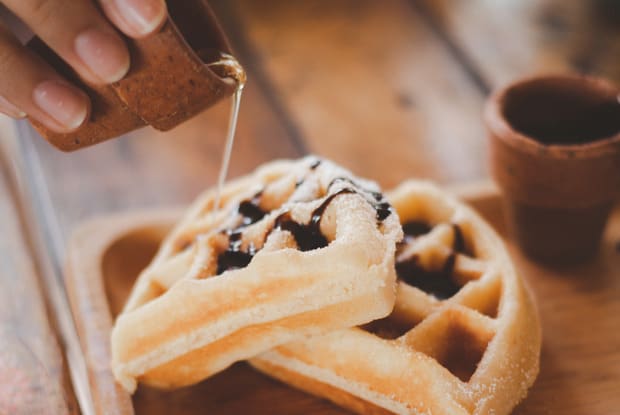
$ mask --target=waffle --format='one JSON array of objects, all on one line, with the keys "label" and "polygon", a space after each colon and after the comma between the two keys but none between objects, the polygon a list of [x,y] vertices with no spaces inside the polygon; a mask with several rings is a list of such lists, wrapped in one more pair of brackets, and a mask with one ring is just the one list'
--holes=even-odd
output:
[{"label": "waffle", "polygon": [[390,316],[364,325],[282,345],[251,360],[253,366],[264,373],[361,414],[490,415],[507,414],[523,399],[538,374],[541,337],[539,321],[531,295],[517,275],[501,240],[491,228],[473,211],[429,183],[411,181],[403,184],[388,196],[402,221],[405,237],[397,248],[396,265],[399,281],[396,305]]},{"label": "waffle", "polygon": [[214,211],[215,191],[208,191],[197,200],[187,214],[164,241],[153,261],[140,275],[112,331],[112,367],[116,379],[127,391],[134,392],[138,381],[162,388],[174,388],[198,382],[238,361],[254,356],[280,344],[308,336],[359,325],[388,315],[393,307],[396,295],[395,250],[402,233],[398,218],[374,183],[354,177],[347,171],[328,161],[310,157],[295,161],[279,161],[266,164],[251,175],[224,186],[218,210]]}]

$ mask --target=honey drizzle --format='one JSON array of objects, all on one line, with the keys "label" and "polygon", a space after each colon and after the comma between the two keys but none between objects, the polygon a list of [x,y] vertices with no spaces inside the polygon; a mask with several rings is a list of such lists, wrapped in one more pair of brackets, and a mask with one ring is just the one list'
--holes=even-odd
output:
[{"label": "honey drizzle", "polygon": [[241,98],[242,94],[247,78],[245,71],[236,58],[231,55],[225,53],[221,53],[220,60],[207,64],[208,67],[217,66],[223,71],[223,76],[231,79],[235,82],[236,87],[231,99],[231,109],[224,151],[222,161],[219,172],[212,213],[216,213],[220,207],[222,189],[227,176],[234,140],[237,124]]}]

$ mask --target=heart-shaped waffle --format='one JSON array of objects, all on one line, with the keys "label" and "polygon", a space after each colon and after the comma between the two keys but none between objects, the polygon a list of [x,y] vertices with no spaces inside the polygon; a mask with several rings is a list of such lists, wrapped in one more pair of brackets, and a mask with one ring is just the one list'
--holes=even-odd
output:
[{"label": "heart-shaped waffle", "polygon": [[129,391],[135,390],[137,381],[164,388],[177,387],[197,382],[241,360],[254,356],[280,344],[307,336],[358,325],[388,315],[394,306],[396,287],[394,256],[397,242],[403,237],[399,220],[374,183],[354,177],[347,171],[327,161],[311,157],[295,161],[280,161],[264,165],[252,175],[226,185],[222,192],[221,209],[213,213],[215,191],[209,191],[197,200],[187,215],[164,241],[154,260],[140,275],[112,332],[113,371],[118,381]]},{"label": "heart-shaped waffle", "polygon": [[251,360],[253,366],[267,374],[361,414],[470,415],[507,414],[526,394],[538,374],[541,339],[540,325],[532,298],[515,271],[501,239],[475,212],[429,183],[409,181],[387,196],[402,220],[405,237],[397,249],[396,264],[399,281],[396,305],[392,313],[387,317],[356,328],[335,331],[328,334],[282,345]]}]

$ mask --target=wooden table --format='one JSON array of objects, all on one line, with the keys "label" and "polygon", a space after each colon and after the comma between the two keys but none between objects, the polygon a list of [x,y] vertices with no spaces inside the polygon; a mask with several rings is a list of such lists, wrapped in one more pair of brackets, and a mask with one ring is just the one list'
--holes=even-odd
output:
[{"label": "wooden table", "polygon": [[[620,9],[613,1],[569,2],[560,0],[522,1],[446,0],[385,0],[285,1],[218,0],[212,2],[249,76],[229,175],[234,176],[249,172],[261,163],[279,157],[298,157],[311,151],[332,159],[389,187],[410,176],[427,177],[446,184],[486,177],[486,144],[480,118],[485,95],[492,89],[516,77],[537,72],[574,70],[605,76],[620,82]],[[56,288],[64,256],[64,242],[78,222],[100,214],[142,207],[187,203],[202,189],[214,183],[221,156],[229,106],[226,102],[164,135],[148,129],[72,154],[60,153],[32,135],[27,125],[2,122],[0,132],[0,301],[0,414],[79,413],[75,397],[88,393],[71,386],[66,355],[80,362],[75,345],[66,337],[72,330],[70,318],[50,311],[65,301],[64,293]],[[602,396],[614,411],[620,408],[619,396]]]}]

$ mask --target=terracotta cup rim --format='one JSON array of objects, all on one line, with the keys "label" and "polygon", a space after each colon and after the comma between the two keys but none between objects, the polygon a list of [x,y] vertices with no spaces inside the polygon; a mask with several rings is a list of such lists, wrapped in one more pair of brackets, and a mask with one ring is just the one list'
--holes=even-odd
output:
[{"label": "terracotta cup rim", "polygon": [[[194,4],[197,8],[197,13],[188,16],[187,13],[179,12],[168,4],[168,15],[167,20],[171,28],[175,33],[180,44],[185,47],[186,51],[196,66],[202,66],[223,82],[227,84],[234,85],[234,80],[224,76],[217,71],[205,64],[209,63],[199,55],[197,46],[195,42],[199,42],[207,38],[213,40],[218,51],[223,53],[232,54],[230,43],[224,34],[223,29],[213,10],[206,0],[194,0]],[[197,25],[203,22],[209,22],[205,29],[210,31],[206,37],[203,33],[199,38],[196,33],[187,32],[186,27],[179,23],[179,19],[192,19],[192,25]]]},{"label": "terracotta cup rim", "polygon": [[486,102],[484,110],[484,117],[487,127],[494,133],[493,135],[513,147],[542,158],[546,157],[557,159],[573,159],[577,158],[586,159],[610,154],[618,151],[616,146],[620,146],[620,132],[607,137],[597,139],[583,143],[571,144],[545,144],[530,137],[514,128],[504,115],[504,107],[508,93],[518,88],[535,83],[554,81],[565,81],[583,84],[583,87],[595,92],[599,92],[603,94],[616,94],[620,102],[620,88],[614,84],[606,80],[589,76],[573,74],[544,74],[535,75],[520,79],[501,88],[492,94]]}]

